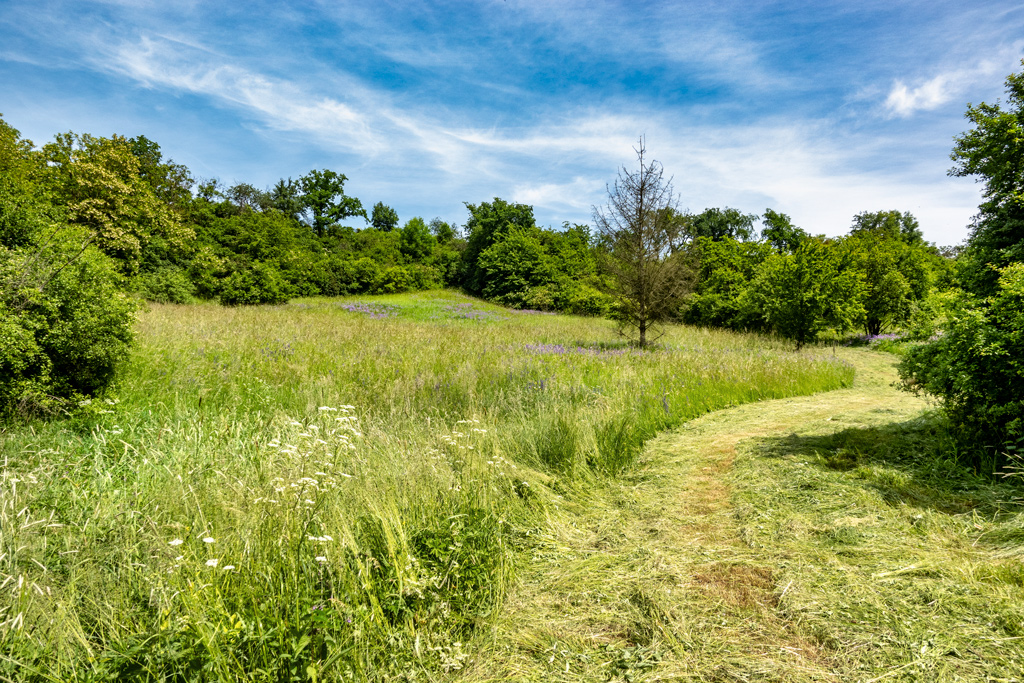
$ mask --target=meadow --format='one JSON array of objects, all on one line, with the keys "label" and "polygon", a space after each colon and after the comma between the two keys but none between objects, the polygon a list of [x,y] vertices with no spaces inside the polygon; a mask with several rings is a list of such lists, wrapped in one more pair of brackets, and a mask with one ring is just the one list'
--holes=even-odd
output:
[{"label": "meadow", "polygon": [[643,352],[623,343],[609,320],[512,311],[448,292],[368,298],[299,300],[280,306],[226,308],[214,305],[152,305],[139,316],[137,348],[108,397],[92,401],[73,419],[6,428],[0,441],[0,680],[37,681],[149,680],[156,681],[430,679],[462,668],[502,606],[521,566],[560,511],[605,483],[643,470],[643,447],[655,434],[722,407],[849,387],[855,370],[828,350],[792,352],[791,345],[758,336],[671,326],[656,346]]}]

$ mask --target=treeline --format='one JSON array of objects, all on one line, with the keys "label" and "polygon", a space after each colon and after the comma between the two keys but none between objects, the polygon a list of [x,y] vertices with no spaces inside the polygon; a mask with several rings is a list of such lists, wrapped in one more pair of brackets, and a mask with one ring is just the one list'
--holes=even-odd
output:
[{"label": "treeline", "polygon": [[[196,180],[187,168],[164,157],[158,144],[142,136],[132,138],[63,134],[38,149],[0,118],[0,328],[2,332],[0,405],[52,405],[93,394],[107,383],[131,339],[131,317],[137,299],[182,303],[202,298],[230,305],[281,303],[295,296],[382,294],[453,286],[509,307],[615,317],[620,302],[606,267],[617,246],[583,225],[564,225],[560,231],[538,227],[531,206],[498,200],[467,205],[465,226],[413,216],[402,225],[395,210],[379,201],[368,213],[359,199],[345,194],[346,176],[330,170],[313,170],[298,179],[282,179],[269,189]],[[684,259],[692,271],[691,292],[671,314],[671,319],[707,326],[780,332],[803,346],[825,329],[844,331],[860,326],[869,335],[917,320],[915,329],[927,331],[931,293],[949,281],[949,261],[923,239],[914,217],[892,211],[858,214],[848,237],[833,239],[809,235],[773,209],[760,216],[714,207],[697,214],[673,211],[667,218],[675,224],[670,252],[654,257]]]}]

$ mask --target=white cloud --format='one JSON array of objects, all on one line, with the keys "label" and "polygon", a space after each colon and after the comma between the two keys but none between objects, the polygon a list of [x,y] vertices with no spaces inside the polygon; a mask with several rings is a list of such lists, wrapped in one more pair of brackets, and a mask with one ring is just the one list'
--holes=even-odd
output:
[{"label": "white cloud", "polygon": [[101,65],[131,78],[149,87],[163,87],[202,95],[239,107],[260,118],[269,128],[305,132],[327,139],[356,153],[371,155],[383,145],[382,137],[373,130],[365,113],[359,111],[358,106],[338,99],[309,92],[296,83],[271,78],[228,62],[222,57],[195,44],[164,37],[153,38],[143,37],[139,42],[121,44],[102,57]]},{"label": "white cloud", "polygon": [[[589,222],[591,206],[605,202],[605,188],[622,165],[632,168],[637,137],[646,133],[649,153],[673,175],[684,206],[697,211],[709,206],[730,206],[758,213],[768,206],[792,215],[796,223],[813,232],[839,234],[847,230],[853,215],[863,210],[906,209],[918,216],[930,239],[944,243],[959,242],[978,198],[976,190],[965,181],[945,179],[943,167],[925,179],[919,169],[895,168],[891,172],[861,171],[862,163],[886,145],[899,148],[905,141],[839,137],[829,123],[768,121],[755,125],[692,125],[684,116],[637,107],[635,102],[615,101],[571,110],[516,128],[480,128],[450,120],[457,115],[442,109],[431,112],[404,107],[390,96],[337,72],[332,82],[277,79],[198,46],[162,36],[119,45],[101,58],[107,67],[148,86],[197,93],[241,110],[272,130],[294,131],[332,149],[353,155],[364,167],[353,187],[385,198],[403,196],[422,205],[413,211],[452,214],[465,201],[478,201],[500,196],[534,205],[542,223]],[[942,103],[965,77],[944,73],[917,87],[894,91],[892,111],[908,113]]]},{"label": "white cloud", "polygon": [[895,80],[887,95],[884,106],[890,116],[907,118],[920,111],[934,110],[951,101],[960,102],[970,89],[980,83],[989,83],[994,75],[1003,75],[1011,73],[1018,67],[1024,48],[1024,41],[1018,41],[1011,45],[1003,48],[990,58],[979,61],[973,66],[950,69],[911,86],[901,79]]},{"label": "white cloud", "polygon": [[905,118],[920,110],[932,110],[944,104],[953,98],[950,75],[941,74],[912,89],[908,88],[901,80],[895,82],[885,101],[885,106],[892,114]]}]

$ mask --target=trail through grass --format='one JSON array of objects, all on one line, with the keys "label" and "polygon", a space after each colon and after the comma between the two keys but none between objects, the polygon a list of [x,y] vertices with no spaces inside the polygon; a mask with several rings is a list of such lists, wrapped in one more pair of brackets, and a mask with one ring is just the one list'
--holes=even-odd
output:
[{"label": "trail through grass", "polygon": [[277,307],[154,306],[139,318],[139,347],[117,381],[117,396],[96,401],[77,419],[0,428],[0,681],[259,681],[430,680],[464,671],[499,612],[524,555],[544,550],[534,543],[569,503],[577,505],[606,482],[633,471],[646,442],[660,432],[717,408],[849,386],[854,370],[828,355],[795,355],[783,344],[764,337],[673,327],[654,350],[634,350],[618,339],[611,321],[508,311],[448,291],[389,297],[300,301]]},{"label": "trail through grass", "polygon": [[1024,679],[1024,520],[1013,500],[1020,490],[975,477],[941,457],[942,435],[924,414],[924,401],[893,389],[893,356],[864,350],[839,350],[859,370],[854,387],[827,393],[751,404],[711,413],[650,442],[637,475],[577,493],[552,516],[470,675],[469,680],[916,681],[1016,681]]}]

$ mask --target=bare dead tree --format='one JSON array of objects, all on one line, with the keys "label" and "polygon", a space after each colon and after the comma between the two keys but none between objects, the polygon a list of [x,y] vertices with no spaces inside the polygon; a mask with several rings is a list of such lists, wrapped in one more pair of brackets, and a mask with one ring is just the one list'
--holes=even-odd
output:
[{"label": "bare dead tree", "polygon": [[608,188],[608,204],[603,208],[594,207],[594,218],[598,232],[606,248],[605,269],[618,304],[617,315],[621,333],[634,339],[641,348],[657,340],[665,331],[660,324],[676,315],[685,296],[692,291],[696,278],[696,270],[689,254],[675,248],[680,242],[681,223],[678,219],[677,200],[671,178],[666,179],[660,162],[645,160],[645,141],[641,136],[636,151],[640,169],[632,172],[623,166],[614,185]]}]

